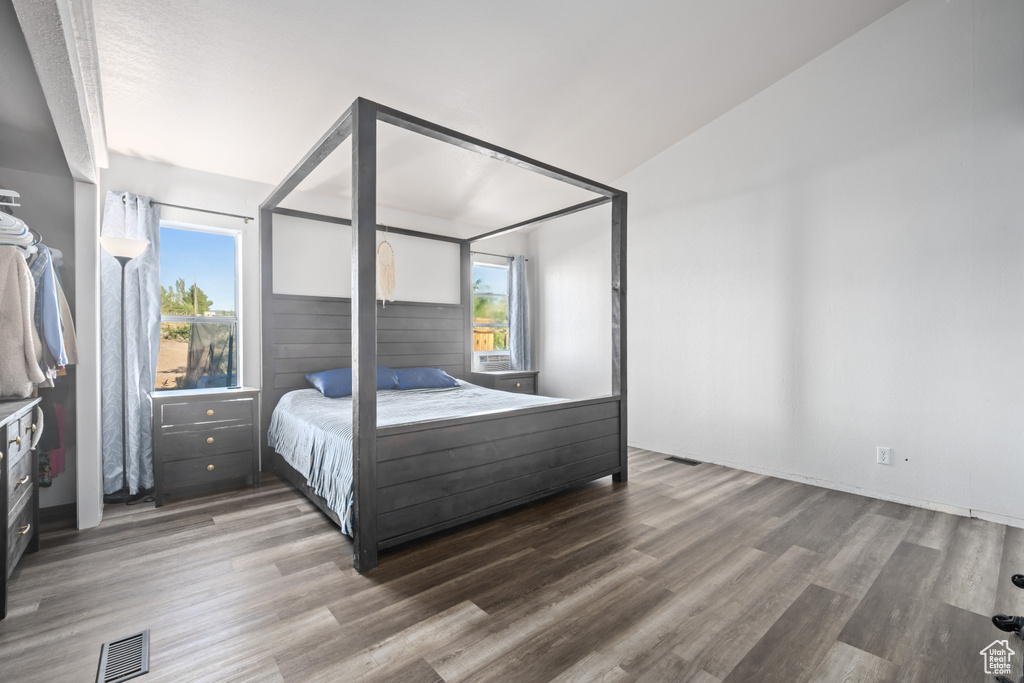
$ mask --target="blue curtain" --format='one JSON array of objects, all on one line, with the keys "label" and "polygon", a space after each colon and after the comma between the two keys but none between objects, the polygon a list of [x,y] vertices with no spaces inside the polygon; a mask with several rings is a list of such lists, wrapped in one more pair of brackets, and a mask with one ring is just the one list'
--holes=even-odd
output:
[{"label": "blue curtain", "polygon": [[128,262],[125,268],[125,315],[124,326],[126,353],[125,405],[122,406],[121,345],[121,265],[101,247],[101,382],[103,471],[104,493],[114,493],[122,489],[122,410],[127,412],[127,468],[129,489],[132,494],[153,487],[151,420],[151,395],[154,389],[160,330],[159,241],[159,209],[153,206],[149,197],[111,191],[107,193],[101,233],[105,236],[147,240],[149,245],[143,254]]},{"label": "blue curtain", "polygon": [[526,262],[525,256],[517,255],[512,257],[509,269],[509,298],[508,303],[510,366],[511,370],[531,370],[530,328]]}]

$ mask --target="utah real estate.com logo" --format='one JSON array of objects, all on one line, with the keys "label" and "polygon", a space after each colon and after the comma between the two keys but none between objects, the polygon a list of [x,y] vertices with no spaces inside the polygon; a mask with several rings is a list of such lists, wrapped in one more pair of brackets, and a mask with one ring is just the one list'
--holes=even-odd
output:
[{"label": "utah real estate.com logo", "polygon": [[996,640],[979,652],[984,657],[984,673],[991,675],[1007,675],[1011,673],[1011,659],[1015,652],[1009,648],[1008,640]]}]

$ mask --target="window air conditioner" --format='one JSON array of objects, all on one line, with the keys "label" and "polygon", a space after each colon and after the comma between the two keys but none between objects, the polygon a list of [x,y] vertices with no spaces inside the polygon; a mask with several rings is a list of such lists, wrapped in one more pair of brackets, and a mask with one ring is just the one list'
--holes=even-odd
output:
[{"label": "window air conditioner", "polygon": [[510,370],[510,352],[492,352],[474,352],[474,370],[481,372]]}]

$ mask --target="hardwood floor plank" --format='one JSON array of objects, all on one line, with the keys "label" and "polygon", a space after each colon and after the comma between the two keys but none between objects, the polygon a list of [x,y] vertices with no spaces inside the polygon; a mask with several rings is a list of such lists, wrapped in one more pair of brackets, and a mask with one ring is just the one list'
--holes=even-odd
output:
[{"label": "hardwood floor plank", "polygon": [[840,550],[815,578],[815,584],[858,599],[864,596],[885,564],[907,533],[911,523],[896,517],[867,514],[860,518]]},{"label": "hardwood floor plank", "polygon": [[1014,636],[997,631],[985,616],[935,600],[929,600],[921,618],[927,628],[917,630],[910,636],[910,646],[896,655],[902,667],[901,674],[903,680],[916,681],[936,681],[989,682],[993,677],[984,675],[983,660],[980,651],[997,639],[1004,639],[1010,635],[1010,647],[1016,651],[1018,656],[1015,663],[1011,657],[1015,672],[1014,681],[1020,674],[1021,641]]},{"label": "hardwood floor plank", "polygon": [[711,603],[703,618],[690,629],[685,638],[675,649],[675,653],[715,676],[724,678],[809,585],[825,559],[820,555],[794,545],[761,572],[737,587],[719,604]]},{"label": "hardwood floor plank", "polygon": [[947,513],[930,510],[914,509],[909,517],[915,520],[905,539],[908,542],[942,551],[947,549],[959,523],[959,517]]},{"label": "hardwood floor plank", "polygon": [[809,679],[856,607],[856,599],[812,584],[803,592],[724,679],[722,683],[740,683],[753,680],[763,683],[802,683]]},{"label": "hardwood floor plank", "polygon": [[900,662],[899,650],[908,647],[907,634],[922,626],[920,620],[925,611],[927,598],[931,592],[939,572],[941,553],[937,550],[902,541],[881,571],[838,637],[840,641],[892,662]]},{"label": "hardwood floor plank", "polygon": [[935,599],[990,617],[997,589],[998,573],[992,569],[999,567],[1003,549],[1006,527],[989,523],[979,519],[961,518],[937,581]]},{"label": "hardwood floor plank", "polygon": [[1013,527],[1006,527],[1000,564],[999,576],[996,583],[996,593],[994,601],[990,608],[992,614],[1024,615],[1024,590],[1017,588],[1011,581],[1011,577],[1015,574],[1024,574],[1024,529]]},{"label": "hardwood floor plank", "polygon": [[810,678],[808,683],[901,683],[900,666],[883,659],[838,641],[833,644],[820,664]]},{"label": "hardwood floor plank", "polygon": [[839,491],[829,491],[806,506],[801,512],[787,523],[771,534],[757,547],[771,554],[780,555],[792,546],[797,545],[817,553],[830,554],[837,548],[850,525],[872,505],[872,499]]},{"label": "hardwood floor plank", "polygon": [[426,659],[446,681],[462,680],[530,640],[536,632],[567,619],[602,595],[634,577],[654,562],[652,558],[636,551],[631,551],[611,562],[606,561],[568,577],[523,600],[520,604],[506,607],[501,614],[477,632],[456,640],[428,655]]}]

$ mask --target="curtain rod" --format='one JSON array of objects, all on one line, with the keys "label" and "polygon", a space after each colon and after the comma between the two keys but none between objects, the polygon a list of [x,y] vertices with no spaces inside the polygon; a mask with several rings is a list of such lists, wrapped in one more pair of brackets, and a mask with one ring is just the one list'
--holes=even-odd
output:
[{"label": "curtain rod", "polygon": [[[151,199],[150,204],[201,212],[229,217],[243,219],[246,225],[255,218],[237,214],[223,212],[201,208],[174,204],[157,201]],[[122,202],[126,205],[126,196],[122,194]]]},{"label": "curtain rod", "polygon": [[[483,255],[495,257],[500,258],[504,258],[509,260],[513,260],[513,257],[505,255],[486,252],[471,251],[472,254]],[[523,259],[528,262],[530,259]]]}]

